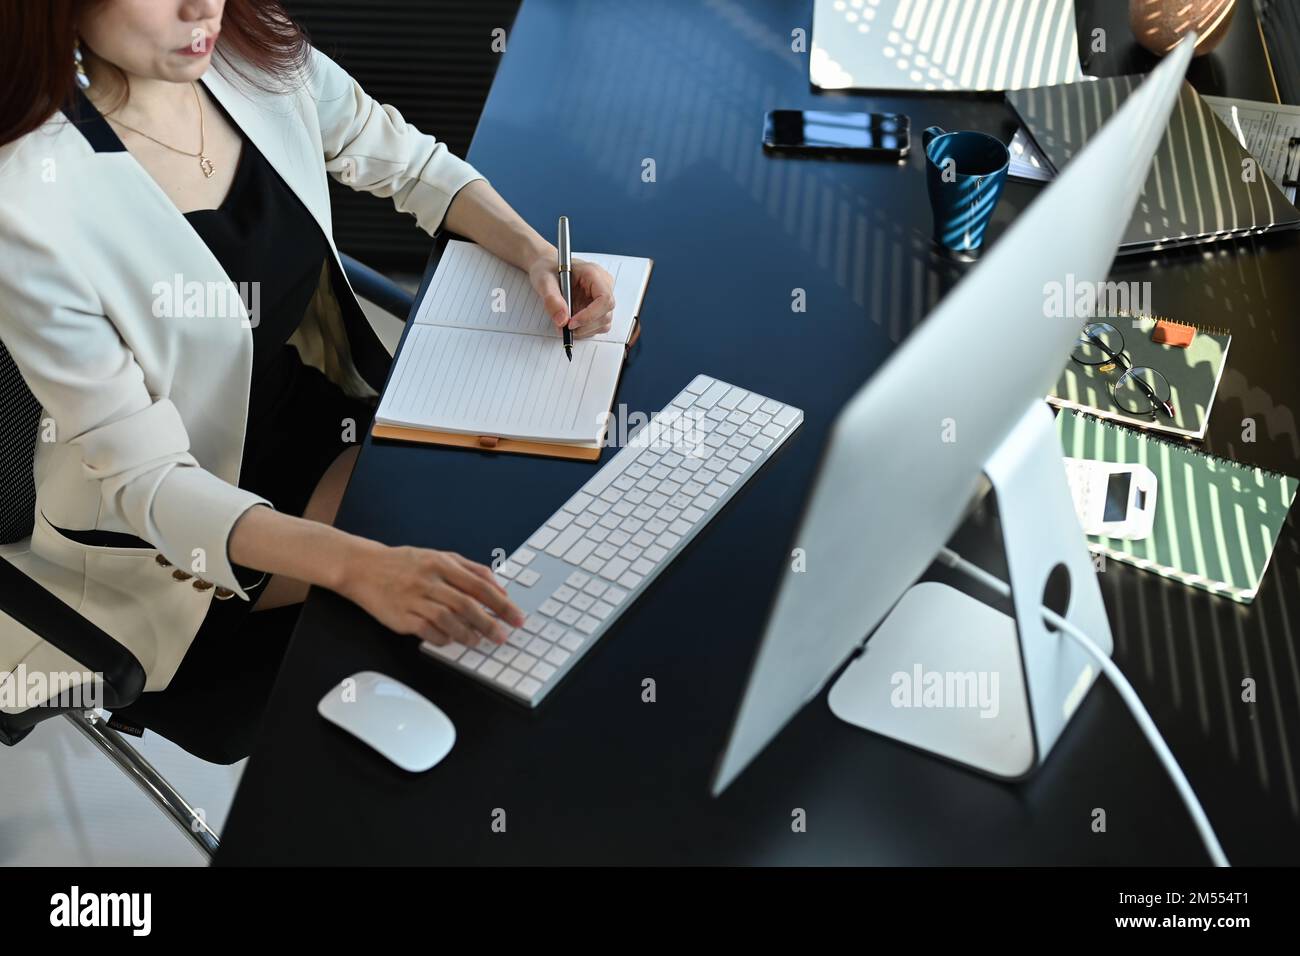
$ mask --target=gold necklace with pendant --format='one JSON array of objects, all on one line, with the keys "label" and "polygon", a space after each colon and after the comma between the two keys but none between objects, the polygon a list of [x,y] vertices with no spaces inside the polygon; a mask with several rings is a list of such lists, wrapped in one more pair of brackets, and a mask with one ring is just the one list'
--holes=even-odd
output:
[{"label": "gold necklace with pendant", "polygon": [[196,87],[191,80],[191,85],[199,108],[200,126],[200,149],[197,153],[182,150],[161,141],[105,113],[105,117],[131,131],[140,135],[165,148],[184,155],[198,158],[198,164],[205,178],[211,178],[215,171],[215,165],[205,154],[205,139],[203,106]]}]

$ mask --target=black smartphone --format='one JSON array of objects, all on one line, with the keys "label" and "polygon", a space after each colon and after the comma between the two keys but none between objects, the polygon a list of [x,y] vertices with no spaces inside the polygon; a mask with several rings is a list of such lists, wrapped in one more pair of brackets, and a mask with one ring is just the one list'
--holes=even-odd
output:
[{"label": "black smartphone", "polygon": [[772,110],[767,113],[764,132],[764,146],[773,150],[852,156],[898,160],[907,156],[910,145],[910,119],[905,114],[832,111]]}]

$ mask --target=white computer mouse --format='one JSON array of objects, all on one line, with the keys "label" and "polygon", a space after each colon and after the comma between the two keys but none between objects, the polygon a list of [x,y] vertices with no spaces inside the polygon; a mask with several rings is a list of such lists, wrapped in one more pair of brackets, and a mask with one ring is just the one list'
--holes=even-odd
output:
[{"label": "white computer mouse", "polygon": [[363,671],[344,679],[321,699],[317,710],[322,716],[367,744],[401,768],[413,772],[424,772],[439,763],[451,749],[456,738],[454,725],[444,712],[419,693],[394,679],[373,671]]}]

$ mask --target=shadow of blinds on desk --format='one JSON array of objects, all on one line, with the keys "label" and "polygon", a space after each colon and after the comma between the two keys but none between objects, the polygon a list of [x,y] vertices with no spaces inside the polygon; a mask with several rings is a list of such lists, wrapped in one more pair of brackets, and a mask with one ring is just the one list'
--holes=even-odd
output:
[{"label": "shadow of blinds on desk", "polygon": [[1040,0],[1026,5],[1016,0],[867,0],[866,4],[834,0],[815,0],[809,73],[812,85],[824,89],[1003,90],[1082,81],[1083,75],[1079,59],[1073,0]]},{"label": "shadow of blinds on desk", "polygon": [[[1184,82],[1133,216],[1120,243],[1123,252],[1257,233],[1300,225],[1300,212],[1286,199],[1261,166],[1250,169],[1245,161],[1253,159],[1195,90]],[[1120,76],[1094,82],[1008,92],[1007,99],[1038,146],[1059,173],[1142,82],[1142,76]]]}]

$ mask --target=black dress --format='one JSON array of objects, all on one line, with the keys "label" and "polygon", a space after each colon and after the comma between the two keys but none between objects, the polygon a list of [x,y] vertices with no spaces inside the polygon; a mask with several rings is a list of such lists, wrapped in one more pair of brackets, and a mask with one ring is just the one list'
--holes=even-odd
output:
[{"label": "black dress", "polygon": [[[317,223],[254,145],[245,136],[233,184],[221,207],[184,214],[237,285],[250,311],[254,350],[248,417],[239,486],[265,497],[281,512],[301,517],[320,478],[341,452],[364,437],[374,415],[373,403],[348,396],[314,367],[303,363],[296,348],[286,343],[298,327],[314,295],[330,250]],[[228,764],[247,756],[301,604],[250,613],[268,576],[247,567],[232,565],[250,599],[215,600],[168,688],[143,695],[138,702],[113,714],[113,721],[126,729],[153,729],[202,759]]]}]

